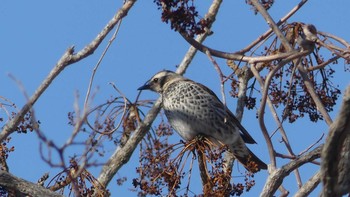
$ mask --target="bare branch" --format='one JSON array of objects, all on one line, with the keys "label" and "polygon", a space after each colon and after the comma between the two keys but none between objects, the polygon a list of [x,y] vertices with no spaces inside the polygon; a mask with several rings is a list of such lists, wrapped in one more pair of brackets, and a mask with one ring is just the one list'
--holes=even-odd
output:
[{"label": "bare branch", "polygon": [[320,184],[321,174],[319,170],[315,175],[308,180],[298,191],[294,196],[295,197],[305,197],[309,196],[309,194],[318,186],[319,182]]},{"label": "bare branch", "polygon": [[333,35],[329,33],[323,32],[318,32],[320,35],[331,38],[335,40],[345,46],[346,49],[349,49],[350,48],[350,44],[345,40],[337,36]]},{"label": "bare branch", "polygon": [[110,40],[109,40],[107,45],[101,55],[92,72],[92,74],[89,83],[88,88],[85,99],[84,103],[84,107],[85,109],[88,105],[88,99],[89,99],[92,86],[96,72],[102,61],[105,56],[105,55],[115,39],[117,34],[119,31],[122,21],[123,20],[119,20],[118,23],[118,25],[115,31]]},{"label": "bare branch", "polygon": [[39,185],[30,182],[12,175],[12,174],[9,173],[4,171],[0,171],[0,185],[8,191],[14,191],[16,197],[17,196],[22,196],[20,197],[29,196],[43,196],[58,197],[62,197],[64,196],[54,192],[53,192]]},{"label": "bare branch", "polygon": [[350,157],[349,149],[350,143],[350,85],[344,92],[343,102],[338,115],[336,119],[333,124],[331,124],[329,132],[324,148],[322,152],[322,159],[321,168],[323,187],[322,195],[325,197],[340,196],[350,192],[350,180],[349,176],[350,168],[350,163],[349,165]]},{"label": "bare branch", "polygon": [[308,70],[308,71],[312,71],[324,68],[325,67],[331,63],[336,61],[341,57],[339,56],[335,56],[326,61],[316,66],[309,67]]},{"label": "bare branch", "polygon": [[224,90],[224,82],[225,82],[223,73],[222,72],[220,67],[216,61],[211,55],[209,51],[206,51],[206,54],[214,66],[215,70],[218,72],[220,80],[221,89],[222,101],[225,106],[226,104],[226,98]]},{"label": "bare branch", "polygon": [[262,56],[254,57],[246,56],[236,53],[230,53],[216,50],[202,44],[198,42],[194,39],[184,33],[181,33],[181,34],[187,42],[188,42],[194,47],[200,51],[204,53],[206,53],[206,51],[209,51],[212,56],[218,57],[230,60],[235,60],[239,61],[252,63],[263,62],[270,62],[274,60],[284,59],[285,58],[299,54],[298,52],[294,51],[284,53],[280,53],[272,55],[266,56]]},{"label": "bare branch", "polygon": [[261,193],[261,197],[273,196],[273,195],[280,186],[282,183],[283,179],[287,176],[294,170],[304,164],[312,161],[320,157],[321,151],[324,145],[320,145],[315,149],[304,155],[292,161],[278,169],[272,172],[271,173],[266,182],[262,192]]}]

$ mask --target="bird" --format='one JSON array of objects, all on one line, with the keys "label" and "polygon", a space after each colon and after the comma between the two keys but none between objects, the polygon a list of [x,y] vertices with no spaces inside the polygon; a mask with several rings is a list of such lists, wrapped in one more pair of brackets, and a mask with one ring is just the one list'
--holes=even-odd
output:
[{"label": "bird", "polygon": [[[188,141],[193,139],[197,136],[206,136],[217,144],[223,144],[227,145],[229,151],[233,153],[234,157],[250,172],[255,172],[263,169],[267,169],[267,165],[255,155],[252,152],[246,145],[246,143],[251,144],[257,143],[248,132],[241,124],[235,116],[220,100],[212,90],[205,86],[189,79],[181,75],[169,70],[163,70],[157,73],[142,86],[137,90],[150,90],[160,94],[162,101],[162,107],[170,125],[184,140]],[[248,166],[251,162],[255,162],[255,170]]]}]

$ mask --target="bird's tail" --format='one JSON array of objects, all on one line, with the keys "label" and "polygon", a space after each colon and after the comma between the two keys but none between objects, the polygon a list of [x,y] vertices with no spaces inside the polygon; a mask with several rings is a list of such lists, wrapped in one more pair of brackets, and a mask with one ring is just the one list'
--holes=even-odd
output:
[{"label": "bird's tail", "polygon": [[233,153],[236,159],[249,171],[254,173],[259,171],[262,169],[266,170],[268,165],[261,160],[253,153],[251,151],[248,147],[244,147],[248,150],[243,152],[247,153],[249,154],[237,154],[235,153],[236,151]]}]

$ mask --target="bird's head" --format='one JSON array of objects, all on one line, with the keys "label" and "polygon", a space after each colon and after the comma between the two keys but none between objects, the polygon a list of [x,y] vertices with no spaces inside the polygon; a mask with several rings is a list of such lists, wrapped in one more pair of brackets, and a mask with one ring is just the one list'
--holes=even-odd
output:
[{"label": "bird's head", "polygon": [[146,84],[138,88],[138,90],[150,90],[154,91],[158,93],[162,93],[164,89],[167,85],[168,84],[179,79],[183,79],[184,78],[180,75],[172,71],[167,70],[163,70],[155,74],[151,79],[146,82]]}]

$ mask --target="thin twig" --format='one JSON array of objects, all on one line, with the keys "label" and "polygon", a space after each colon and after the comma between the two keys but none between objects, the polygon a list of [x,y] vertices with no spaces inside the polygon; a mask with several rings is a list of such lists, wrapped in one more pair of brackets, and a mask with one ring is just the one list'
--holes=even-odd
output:
[{"label": "thin twig", "polygon": [[224,76],[219,66],[215,60],[211,55],[209,51],[206,51],[206,54],[214,66],[215,70],[218,72],[220,80],[221,87],[220,90],[221,88],[222,101],[225,106],[226,104],[226,98],[224,90]]},{"label": "thin twig", "polygon": [[[269,37],[273,31],[271,28],[269,30],[260,36],[259,37],[259,38],[254,41],[246,47],[241,50],[236,52],[236,53],[241,54],[243,54],[250,50],[260,42],[265,39]],[[294,8],[289,11],[289,13],[288,13],[276,23],[278,27],[284,23],[300,9],[308,0],[301,0]]]},{"label": "thin twig", "polygon": [[92,86],[95,75],[100,65],[108,50],[112,44],[115,39],[117,34],[119,31],[122,22],[122,18],[118,23],[117,27],[115,31],[110,40],[109,40],[107,45],[101,55],[92,72],[91,79],[90,77],[88,88],[85,99],[84,103],[84,107],[88,106],[88,99],[89,99]]},{"label": "thin twig", "polygon": [[323,132],[322,134],[318,140],[306,148],[306,149],[299,153],[299,156],[305,154],[307,152],[322,140],[325,134]]}]

